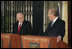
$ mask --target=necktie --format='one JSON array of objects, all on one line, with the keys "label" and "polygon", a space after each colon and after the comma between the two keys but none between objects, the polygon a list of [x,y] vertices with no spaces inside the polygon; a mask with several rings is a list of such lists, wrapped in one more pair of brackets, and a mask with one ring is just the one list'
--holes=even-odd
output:
[{"label": "necktie", "polygon": [[21,24],[20,22],[18,29],[18,34],[19,34],[21,26]]},{"label": "necktie", "polygon": [[51,26],[52,28],[53,23],[52,21]]}]

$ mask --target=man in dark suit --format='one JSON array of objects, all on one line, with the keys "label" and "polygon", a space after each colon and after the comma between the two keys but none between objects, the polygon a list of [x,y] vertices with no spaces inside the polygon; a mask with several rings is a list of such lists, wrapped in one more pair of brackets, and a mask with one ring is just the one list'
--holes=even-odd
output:
[{"label": "man in dark suit", "polygon": [[47,27],[45,34],[47,36],[52,36],[57,37],[57,41],[58,43],[61,39],[62,41],[65,34],[65,22],[59,18],[57,14],[57,10],[53,9],[50,9],[48,12],[48,16],[51,21]]},{"label": "man in dark suit", "polygon": [[30,22],[26,21],[24,21],[24,14],[22,13],[17,13],[16,19],[17,17],[17,21],[13,26],[13,33],[16,34],[23,35],[27,34],[31,35],[32,34],[32,30]]}]

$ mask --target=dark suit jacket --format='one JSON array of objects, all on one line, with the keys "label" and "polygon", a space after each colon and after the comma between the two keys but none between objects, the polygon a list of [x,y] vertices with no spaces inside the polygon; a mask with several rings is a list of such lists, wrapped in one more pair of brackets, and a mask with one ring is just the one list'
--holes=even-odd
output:
[{"label": "dark suit jacket", "polygon": [[58,18],[55,23],[54,23],[52,27],[51,26],[51,21],[47,27],[45,34],[47,36],[53,36],[57,37],[58,35],[62,36],[62,40],[65,34],[65,22],[62,20]]},{"label": "dark suit jacket", "polygon": [[[24,21],[22,25],[19,33],[20,35],[24,35],[28,34],[31,35],[32,34],[32,30],[30,22],[26,21]],[[13,26],[13,33],[16,34],[17,34],[18,28],[18,23],[20,22],[16,22]]]}]

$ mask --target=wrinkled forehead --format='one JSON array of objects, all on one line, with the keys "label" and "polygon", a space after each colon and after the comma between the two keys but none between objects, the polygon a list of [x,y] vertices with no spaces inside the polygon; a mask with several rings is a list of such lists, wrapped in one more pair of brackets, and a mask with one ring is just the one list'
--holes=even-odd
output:
[{"label": "wrinkled forehead", "polygon": [[24,16],[23,13],[17,13],[17,17],[23,17]]}]

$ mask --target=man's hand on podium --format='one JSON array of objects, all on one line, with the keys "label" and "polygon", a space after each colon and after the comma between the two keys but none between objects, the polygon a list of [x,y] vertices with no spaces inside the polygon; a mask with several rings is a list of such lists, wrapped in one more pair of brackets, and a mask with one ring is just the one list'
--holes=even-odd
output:
[{"label": "man's hand on podium", "polygon": [[60,42],[62,37],[60,36],[58,36],[57,39],[57,43]]}]

